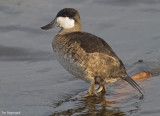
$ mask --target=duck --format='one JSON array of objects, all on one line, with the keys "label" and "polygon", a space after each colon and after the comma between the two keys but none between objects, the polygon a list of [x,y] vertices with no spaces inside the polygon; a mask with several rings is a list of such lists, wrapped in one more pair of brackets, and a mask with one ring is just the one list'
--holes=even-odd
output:
[{"label": "duck", "polygon": [[[40,28],[44,30],[48,30],[56,27],[60,27],[60,30],[57,35],[53,38],[52,45],[54,53],[56,57],[59,62],[68,72],[77,77],[90,83],[87,94],[83,96],[85,96],[86,97],[96,95],[96,93],[105,92],[106,90],[105,84],[113,83],[120,80],[124,80],[137,90],[138,90],[141,95],[143,95],[143,91],[139,85],[127,74],[125,67],[123,63],[106,41],[103,39],[93,34],[87,33],[88,32],[83,32],[81,28],[81,20],[79,12],[76,9],[72,8],[65,8],[61,10],[57,13],[57,14],[53,21],[52,21],[48,24]],[[95,84],[96,85],[100,86],[97,88],[95,88]]]}]

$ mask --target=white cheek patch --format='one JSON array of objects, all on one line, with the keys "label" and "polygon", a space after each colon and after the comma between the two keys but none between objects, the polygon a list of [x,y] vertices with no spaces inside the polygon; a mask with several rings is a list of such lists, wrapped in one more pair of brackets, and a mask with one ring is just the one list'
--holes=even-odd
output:
[{"label": "white cheek patch", "polygon": [[57,22],[60,28],[61,27],[67,29],[74,27],[75,23],[75,20],[71,19],[68,17],[58,17],[57,20]]}]

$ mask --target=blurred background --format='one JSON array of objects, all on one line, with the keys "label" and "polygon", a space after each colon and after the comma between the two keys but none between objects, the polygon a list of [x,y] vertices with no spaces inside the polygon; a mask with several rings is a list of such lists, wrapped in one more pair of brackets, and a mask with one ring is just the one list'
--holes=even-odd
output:
[{"label": "blurred background", "polygon": [[[116,116],[131,115],[135,116],[139,115],[144,116],[160,116],[160,95],[159,88],[160,78],[159,74],[160,70],[160,0],[44,0],[0,0],[0,116],[3,116],[2,111],[18,112],[23,116],[41,116],[64,115],[92,115],[98,116],[107,115]],[[98,97],[84,98],[78,97],[82,94],[86,93],[89,86],[89,84],[71,75],[57,62],[53,52],[51,43],[53,38],[58,32],[59,28],[46,31],[40,29],[40,27],[46,25],[52,20],[53,20],[59,10],[70,7],[69,8],[76,8],[80,14],[82,22],[82,30],[96,35],[104,39],[114,50],[124,63],[130,76],[143,71],[148,71],[152,73],[153,77],[148,79],[138,80],[137,82],[145,90],[145,95],[142,100],[136,91],[127,84],[123,82],[118,82],[114,84],[107,85],[107,93]],[[138,60],[143,60],[143,62],[138,62]]]}]

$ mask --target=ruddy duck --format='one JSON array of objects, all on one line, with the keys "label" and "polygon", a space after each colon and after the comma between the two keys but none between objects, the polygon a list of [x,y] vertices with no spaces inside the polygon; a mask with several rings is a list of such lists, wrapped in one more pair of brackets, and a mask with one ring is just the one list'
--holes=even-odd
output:
[{"label": "ruddy duck", "polygon": [[[112,83],[121,79],[125,80],[141,93],[143,96],[142,90],[139,86],[133,79],[129,77],[123,64],[119,57],[118,57],[109,45],[101,38],[89,33],[81,31],[81,23],[80,16],[77,10],[72,8],[65,8],[61,10],[60,10],[54,20],[49,23],[48,25],[41,27],[41,29],[46,30],[50,29],[54,27],[60,27],[61,29],[59,33],[54,37],[52,44],[53,49],[56,56],[61,65],[69,72],[77,77],[78,77],[91,83],[90,87],[89,87],[87,96],[95,95],[95,92],[100,92],[105,89],[105,84]],[[99,87],[96,91],[95,87],[95,83],[99,85]]]}]

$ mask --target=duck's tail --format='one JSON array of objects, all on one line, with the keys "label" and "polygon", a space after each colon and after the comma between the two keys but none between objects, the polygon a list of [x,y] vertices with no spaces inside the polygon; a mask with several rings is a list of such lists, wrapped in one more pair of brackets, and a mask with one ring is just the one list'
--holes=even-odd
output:
[{"label": "duck's tail", "polygon": [[121,77],[122,79],[126,81],[133,87],[137,90],[143,95],[144,91],[142,89],[132,78],[128,76],[129,77]]}]

